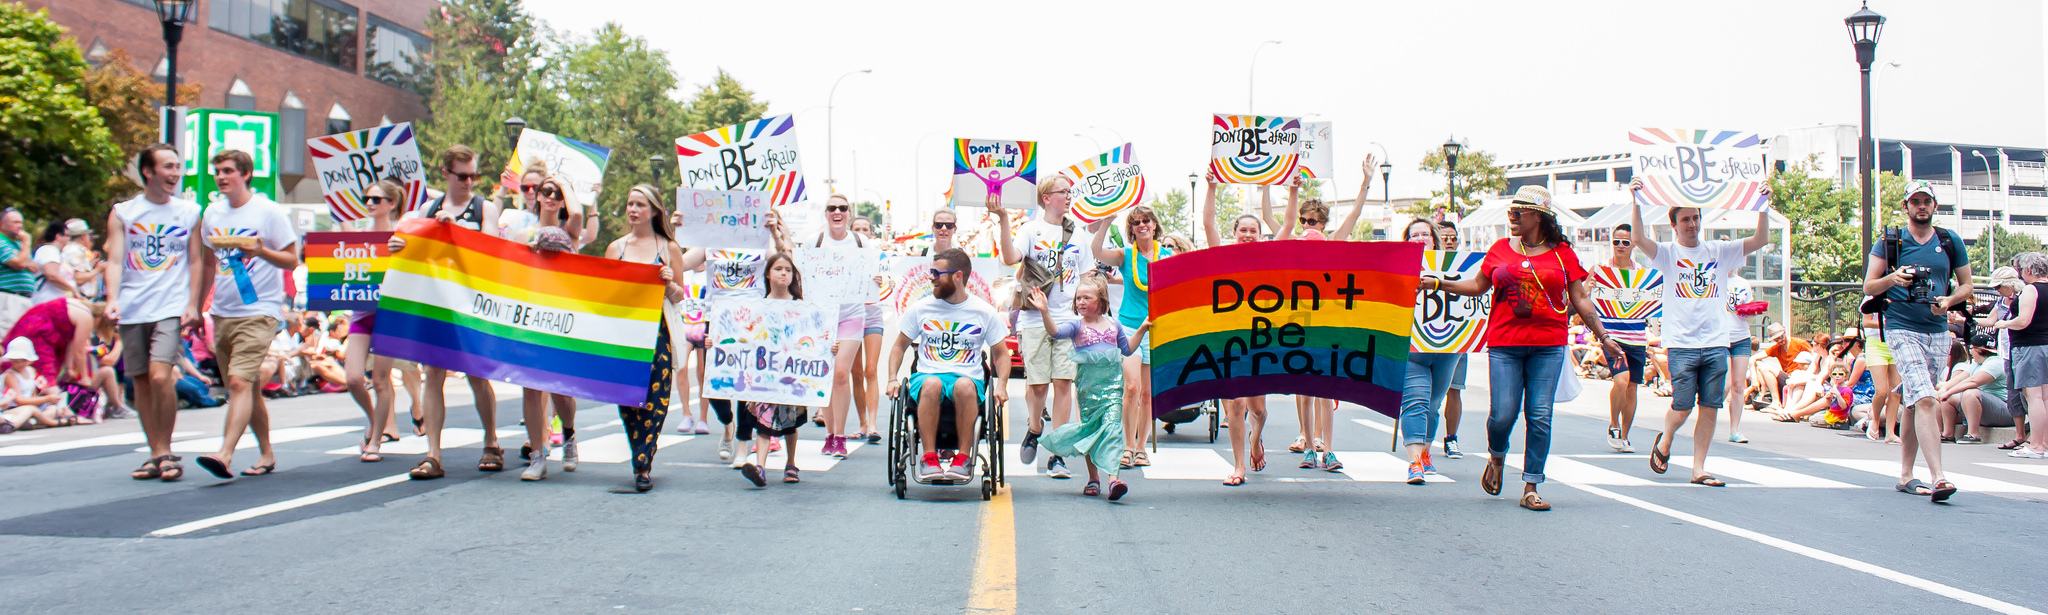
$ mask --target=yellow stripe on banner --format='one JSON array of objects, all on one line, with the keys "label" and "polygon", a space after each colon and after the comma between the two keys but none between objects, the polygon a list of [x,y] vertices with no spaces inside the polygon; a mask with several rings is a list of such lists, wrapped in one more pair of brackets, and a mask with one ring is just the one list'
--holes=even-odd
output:
[{"label": "yellow stripe on banner", "polygon": [[374,270],[386,268],[392,259],[388,257],[382,257],[366,260],[349,260],[325,257],[311,257],[303,260],[308,269],[309,273],[345,273],[344,263],[366,263]]},{"label": "yellow stripe on banner", "polygon": [[[570,298],[530,291],[526,289],[502,284],[447,267],[429,264],[414,260],[400,258],[392,260],[388,271],[397,271],[442,280],[513,300],[567,311],[588,313],[636,321],[655,321],[661,317],[661,310],[629,307],[616,304]],[[637,286],[612,282],[604,285],[592,284],[590,289],[594,299],[602,300],[625,291],[638,290]]]},{"label": "yellow stripe on banner", "polygon": [[1316,311],[1283,309],[1268,313],[1259,313],[1243,305],[1233,311],[1214,313],[1210,306],[1188,308],[1154,318],[1152,346],[1156,348],[1179,339],[1214,332],[1250,329],[1254,317],[1267,318],[1275,329],[1290,322],[1304,326],[1371,329],[1406,336],[1412,328],[1413,308],[1378,302],[1364,302],[1349,310],[1331,306],[1329,301],[1324,301],[1325,309]]},{"label": "yellow stripe on banner", "polygon": [[1009,492],[997,492],[982,510],[979,532],[968,603],[966,611],[972,613],[997,614],[1012,614],[1016,612],[1016,567],[1014,514]]}]

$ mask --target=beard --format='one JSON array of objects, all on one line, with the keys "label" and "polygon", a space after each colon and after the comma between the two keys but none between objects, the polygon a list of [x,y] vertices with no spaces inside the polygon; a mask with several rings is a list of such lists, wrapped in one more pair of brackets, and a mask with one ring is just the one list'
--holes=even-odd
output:
[{"label": "beard", "polygon": [[1932,209],[1924,215],[1920,215],[1908,213],[1908,219],[1915,224],[1930,224],[1934,216]]}]

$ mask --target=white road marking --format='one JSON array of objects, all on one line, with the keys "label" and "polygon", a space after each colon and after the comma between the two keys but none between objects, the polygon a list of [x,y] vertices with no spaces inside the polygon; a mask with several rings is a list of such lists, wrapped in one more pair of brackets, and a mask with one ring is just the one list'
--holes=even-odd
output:
[{"label": "white road marking", "polygon": [[[841,460],[822,453],[823,440],[799,439],[796,444],[796,467],[803,471],[826,471],[831,469]],[[736,442],[735,452],[742,460],[750,462],[755,459],[755,454],[748,452],[750,442]],[[784,467],[785,451],[771,452],[768,457],[768,468]],[[866,444],[848,439],[847,446],[849,455],[863,448]]]},{"label": "white road marking", "polygon": [[[1855,489],[1859,486],[1730,458],[1709,456],[1708,473],[1725,480],[1731,478],[1764,487],[1785,488],[1810,488]],[[1670,459],[1670,467],[1691,469],[1691,456],[1675,456]]]},{"label": "white road marking", "polygon": [[[270,437],[273,444],[284,443],[355,432],[364,430],[364,426],[305,426],[271,430]],[[223,438],[217,436],[178,441],[173,442],[171,449],[174,453],[195,453],[200,454],[217,452],[223,442]],[[237,450],[256,448],[258,443],[252,434],[246,432],[237,444]],[[148,452],[147,447],[137,448],[134,452]]]},{"label": "white road marking", "polygon": [[1980,462],[1976,464],[1994,468],[2012,471],[2048,476],[2048,466],[2031,464],[2009,463],[1998,463]]},{"label": "white road marking", "polygon": [[[84,448],[141,444],[147,442],[145,434],[138,429],[137,431],[68,441],[37,444],[26,444],[0,447],[0,456],[28,456]],[[174,432],[173,438],[194,436],[201,432],[188,431],[186,432]],[[146,448],[140,452],[147,452]]]},{"label": "white road marking", "polygon": [[[1946,477],[1963,491],[1998,493],[2042,494],[2048,493],[2047,489],[1953,472],[1946,472]],[[1834,459],[1815,459],[1815,461],[1890,477],[1895,482],[1900,465],[1898,460]],[[1927,471],[1924,465],[1917,465],[1915,474],[1925,476]]]},{"label": "white road marking", "polygon": [[1213,480],[1220,481],[1228,477],[1234,470],[1234,465],[1212,448],[1161,448],[1148,455],[1151,465],[1133,470],[1140,470],[1143,477],[1148,480]]},{"label": "white road marking", "polygon": [[[1340,472],[1354,481],[1365,482],[1406,482],[1408,461],[1391,453],[1381,452],[1353,452],[1339,451],[1335,453],[1345,466]],[[1455,483],[1456,481],[1446,476],[1434,475],[1426,477],[1426,482]]]},{"label": "white road marking", "polygon": [[[1545,479],[1577,484],[1624,486],[1651,486],[1659,484],[1639,477],[1620,473],[1582,462],[1559,456],[1551,456],[1546,460]],[[1520,461],[1522,457],[1519,453],[1511,452],[1505,458],[1505,465],[1516,470],[1522,470]],[[1519,475],[1503,475],[1503,484],[1521,483]]]},{"label": "white road marking", "polygon": [[150,532],[149,537],[171,537],[302,507],[365,492],[409,480],[408,474],[402,474],[373,480],[276,503],[252,508],[186,523]]},{"label": "white road marking", "polygon": [[[630,444],[625,433],[615,433],[587,440],[578,440],[579,463],[619,464],[629,462],[631,458]],[[657,441],[657,449],[663,449],[673,445],[692,440],[694,436],[674,434],[661,434]],[[548,459],[555,461],[562,461],[563,447],[552,447]]]}]

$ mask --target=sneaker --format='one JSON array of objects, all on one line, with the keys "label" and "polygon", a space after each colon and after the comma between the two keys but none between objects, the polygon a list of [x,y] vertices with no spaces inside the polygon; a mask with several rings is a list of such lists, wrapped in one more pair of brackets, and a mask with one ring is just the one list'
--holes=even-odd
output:
[{"label": "sneaker", "polygon": [[1966,445],[1979,445],[1983,444],[1983,440],[1981,438],[1968,434],[1960,436],[1957,440],[1957,444]]},{"label": "sneaker", "polygon": [[1619,452],[1625,442],[1621,436],[1620,431],[1617,427],[1610,427],[1607,431],[1607,444],[1614,450]]},{"label": "sneaker", "polygon": [[946,478],[946,471],[941,465],[937,452],[929,452],[924,455],[919,467],[918,479],[922,481],[931,481]]},{"label": "sneaker", "polygon": [[1071,475],[1064,462],[1062,457],[1058,456],[1050,456],[1047,466],[1047,476],[1054,479],[1069,479]]},{"label": "sneaker", "polygon": [[1319,460],[1316,452],[1311,450],[1305,453],[1303,460],[1298,467],[1302,469],[1317,469]]},{"label": "sneaker", "polygon": [[691,419],[694,426],[691,433],[695,435],[707,435],[712,432],[710,430],[711,425],[708,421]]},{"label": "sneaker", "polygon": [[1338,472],[1343,469],[1343,465],[1334,454],[1334,452],[1324,452],[1322,458],[1322,466],[1325,471],[1332,472]]},{"label": "sneaker", "polygon": [[547,474],[547,449],[539,449],[530,461],[520,477],[522,481],[538,481],[544,479]]},{"label": "sneaker", "polygon": [[683,416],[675,431],[680,434],[689,434],[693,433],[695,422],[693,417]]},{"label": "sneaker", "polygon": [[1424,474],[1429,475],[1439,475],[1438,470],[1434,467],[1432,457],[1425,451],[1421,459],[1421,463],[1423,468]]},{"label": "sneaker", "polygon": [[848,455],[848,451],[845,444],[845,436],[834,436],[831,438],[832,448],[832,456],[838,459],[845,459]]},{"label": "sneaker", "polygon": [[967,480],[971,477],[970,458],[963,453],[955,453],[943,473],[945,477],[963,481]]},{"label": "sneaker", "polygon": [[1455,437],[1445,438],[1443,444],[1443,448],[1448,459],[1461,459],[1463,455]]},{"label": "sneaker", "polygon": [[1412,463],[1408,465],[1406,483],[1412,485],[1424,485],[1426,482],[1425,476],[1426,472],[1423,465],[1419,463]]},{"label": "sneaker", "polygon": [[769,449],[771,454],[782,451],[781,438],[769,438]]},{"label": "sneaker", "polygon": [[1109,486],[1107,499],[1110,501],[1117,501],[1128,492],[1128,488],[1127,484],[1119,480],[1112,480]]},{"label": "sneaker", "polygon": [[718,450],[718,457],[722,460],[729,460],[733,458],[735,443],[732,436],[729,434],[722,438]]},{"label": "sneaker", "polygon": [[563,468],[565,472],[572,472],[576,471],[579,461],[577,442],[573,437],[567,438],[562,446],[563,452]]},{"label": "sneaker", "polygon": [[1036,432],[1030,432],[1028,430],[1019,447],[1019,459],[1024,463],[1029,464],[1034,462],[1039,448],[1038,443],[1040,434]]},{"label": "sneaker", "polygon": [[1749,443],[1749,440],[1740,432],[1731,432],[1728,437],[1728,441],[1732,443],[1745,444]]},{"label": "sneaker", "polygon": [[1623,453],[1634,453],[1635,450],[1630,442],[1624,439],[1621,451]]}]

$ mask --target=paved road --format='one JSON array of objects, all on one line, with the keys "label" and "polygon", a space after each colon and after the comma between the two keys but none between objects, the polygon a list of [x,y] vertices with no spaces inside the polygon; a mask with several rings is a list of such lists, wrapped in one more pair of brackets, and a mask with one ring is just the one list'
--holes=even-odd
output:
[{"label": "paved road", "polygon": [[[384,463],[362,464],[352,455],[363,421],[344,395],[276,401],[282,466],[275,476],[217,481],[187,462],[188,478],[176,484],[130,480],[125,473],[142,460],[135,421],[0,436],[1,604],[6,612],[774,612],[778,613],[1087,612],[1701,612],[2022,613],[2048,609],[2040,553],[2048,553],[2048,464],[2009,459],[1987,446],[1945,448],[1963,493],[1943,507],[1892,492],[1897,448],[1831,432],[1748,417],[1749,446],[1717,442],[1711,467],[1732,486],[1718,490],[1686,484],[1682,465],[1662,477],[1648,472],[1645,454],[1615,455],[1604,444],[1605,384],[1590,382],[1581,400],[1561,408],[1545,494],[1557,510],[1533,514],[1477,488],[1483,456],[1439,460],[1442,479],[1422,487],[1402,485],[1402,461],[1387,454],[1392,422],[1361,408],[1340,409],[1337,444],[1349,470],[1340,474],[1298,469],[1281,448],[1296,431],[1291,405],[1274,397],[1270,466],[1241,488],[1222,487],[1228,438],[1208,444],[1205,428],[1164,437],[1153,467],[1126,474],[1134,489],[1120,505],[1079,496],[1080,480],[1053,481],[1014,463],[1012,488],[987,503],[973,490],[912,486],[910,501],[897,501],[886,487],[881,447],[863,447],[836,464],[815,455],[816,440],[801,448],[804,484],[753,489],[715,457],[716,437],[671,437],[659,457],[655,492],[632,495],[615,413],[599,406],[582,412],[585,466],[536,484],[473,470],[479,424],[470,406],[456,408],[450,436],[469,440],[449,454],[449,478],[419,483],[398,478],[418,457],[395,453]],[[219,410],[181,413],[179,448],[199,453],[217,446]],[[524,439],[511,403],[501,401],[501,433],[512,450]],[[1475,412],[1460,430],[1469,450],[1484,449],[1484,420]],[[1638,418],[1637,448],[1646,452],[1659,412]],[[451,403],[468,404],[465,387],[451,386]],[[1483,410],[1483,388],[1466,395]],[[1669,404],[1645,393],[1646,409]]]}]

